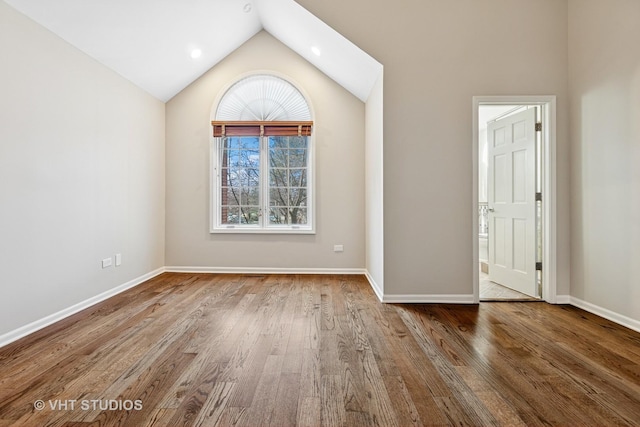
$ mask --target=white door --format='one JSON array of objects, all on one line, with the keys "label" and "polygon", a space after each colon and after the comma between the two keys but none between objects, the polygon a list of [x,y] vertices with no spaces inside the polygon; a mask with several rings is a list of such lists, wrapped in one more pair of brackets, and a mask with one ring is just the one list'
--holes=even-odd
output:
[{"label": "white door", "polygon": [[489,280],[531,296],[538,297],[536,274],[536,253],[535,150],[536,122],[535,109],[532,108],[488,124],[487,132],[488,152],[489,258]]}]

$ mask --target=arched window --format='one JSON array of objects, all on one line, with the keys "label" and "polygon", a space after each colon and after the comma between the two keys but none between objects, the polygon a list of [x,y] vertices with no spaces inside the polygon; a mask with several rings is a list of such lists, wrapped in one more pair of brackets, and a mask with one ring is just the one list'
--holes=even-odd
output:
[{"label": "arched window", "polygon": [[282,78],[268,74],[256,74],[241,79],[232,85],[222,96],[217,106],[215,118],[212,122],[214,141],[212,153],[212,190],[212,232],[314,233],[313,208],[313,150],[311,139],[313,125],[310,108],[304,96],[294,85]]}]

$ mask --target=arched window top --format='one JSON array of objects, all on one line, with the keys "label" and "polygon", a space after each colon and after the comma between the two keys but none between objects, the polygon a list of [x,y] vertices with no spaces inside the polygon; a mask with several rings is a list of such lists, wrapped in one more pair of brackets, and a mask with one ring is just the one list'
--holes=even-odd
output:
[{"label": "arched window top", "polygon": [[221,121],[311,121],[311,112],[304,96],[294,85],[282,78],[268,74],[256,74],[240,79],[227,90],[218,104],[215,119]]}]

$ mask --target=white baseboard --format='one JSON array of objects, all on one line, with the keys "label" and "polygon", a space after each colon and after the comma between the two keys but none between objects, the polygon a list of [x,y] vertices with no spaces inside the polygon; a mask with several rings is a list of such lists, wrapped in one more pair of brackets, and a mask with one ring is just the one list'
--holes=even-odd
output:
[{"label": "white baseboard", "polygon": [[162,267],[102,293],[62,310],[9,332],[0,336],[0,348],[8,344],[35,332],[63,319],[103,301],[124,291],[134,287],[164,272],[164,267]]},{"label": "white baseboard", "polygon": [[375,281],[368,271],[369,270],[366,270],[365,275],[369,283],[380,302],[383,302],[384,296],[383,290],[381,286]]},{"label": "white baseboard", "polygon": [[570,297],[570,304],[589,312],[609,320],[613,322],[626,327],[635,331],[640,332],[640,321],[631,318],[612,311],[607,309],[585,301],[575,297]]},{"label": "white baseboard", "polygon": [[257,267],[197,267],[169,266],[164,268],[166,272],[185,273],[207,273],[230,274],[336,274],[359,275],[366,275],[366,270],[361,268],[279,268]]},{"label": "white baseboard", "polygon": [[555,302],[552,303],[555,304],[571,304],[571,298],[573,298],[569,295],[556,295]]},{"label": "white baseboard", "polygon": [[473,294],[447,295],[389,295],[385,294],[382,299],[382,302],[387,303],[424,303],[447,304],[474,304],[474,299]]}]

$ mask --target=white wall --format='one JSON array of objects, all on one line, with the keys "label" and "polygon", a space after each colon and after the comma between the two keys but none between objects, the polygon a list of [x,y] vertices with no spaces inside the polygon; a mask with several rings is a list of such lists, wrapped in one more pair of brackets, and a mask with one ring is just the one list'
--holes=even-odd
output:
[{"label": "white wall", "polygon": [[383,120],[383,84],[384,76],[382,71],[366,103],[365,130],[366,139],[365,144],[365,175],[366,255],[366,268],[369,275],[369,280],[380,298],[384,293],[384,224],[383,209],[384,205],[383,190]]},{"label": "white wall", "polygon": [[[0,2],[0,50],[3,64],[0,69],[0,342],[3,335],[164,266],[164,105],[103,66],[14,10],[4,2]],[[99,260],[122,253],[123,265],[102,270]]]},{"label": "white wall", "polygon": [[[167,187],[166,262],[169,267],[335,269],[365,268],[364,159],[364,104],[288,48],[264,31],[259,33],[167,103],[166,133],[167,143]],[[316,235],[268,235],[210,234],[209,229],[210,174],[209,154],[211,127],[210,111],[217,96],[241,75],[256,70],[271,70],[288,76],[307,93],[315,113],[316,175]],[[344,244],[344,253],[333,253],[333,244]]]},{"label": "white wall", "polygon": [[389,295],[469,295],[473,294],[472,273],[476,266],[471,247],[472,224],[469,213],[472,208],[472,97],[482,95],[556,95],[558,103],[558,293],[569,294],[569,156],[567,134],[567,3],[555,0],[458,0],[454,1],[428,0],[398,3],[382,0],[345,0],[338,3],[298,0],[302,5],[384,65],[384,292]]},{"label": "white wall", "polygon": [[579,300],[633,319],[640,326],[640,61],[638,42],[640,38],[640,2],[633,0],[613,0],[605,2],[594,0],[569,0],[569,68],[571,121],[572,187],[571,295]]}]

